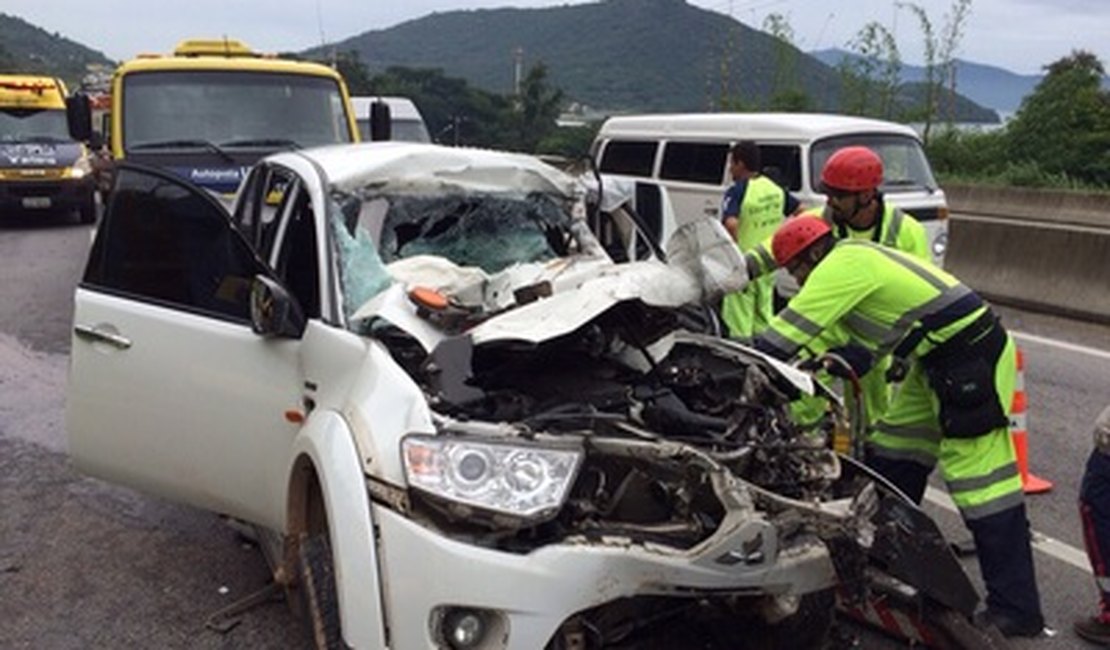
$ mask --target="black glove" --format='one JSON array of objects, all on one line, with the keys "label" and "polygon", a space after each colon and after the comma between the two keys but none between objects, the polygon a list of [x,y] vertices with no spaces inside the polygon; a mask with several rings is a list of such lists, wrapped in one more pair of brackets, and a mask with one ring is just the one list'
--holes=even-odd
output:
[{"label": "black glove", "polygon": [[750,346],[766,354],[782,361],[787,361],[789,357],[784,355],[783,351],[770,342],[764,335],[757,335],[752,342]]},{"label": "black glove", "polygon": [[907,375],[910,365],[910,361],[902,357],[894,356],[891,364],[886,373],[885,378],[888,383],[894,383],[903,381]]},{"label": "black glove", "polygon": [[[861,377],[869,371],[875,361],[871,352],[863,346],[856,344],[849,344],[844,346],[832,349],[827,353],[826,357],[833,357],[826,360],[825,367],[829,373],[838,377],[847,378],[853,373],[857,378]],[[838,363],[836,359],[841,360],[845,363]]]},{"label": "black glove", "polygon": [[819,357],[801,359],[796,366],[799,370],[801,370],[813,373],[825,368],[825,364],[823,359]]}]

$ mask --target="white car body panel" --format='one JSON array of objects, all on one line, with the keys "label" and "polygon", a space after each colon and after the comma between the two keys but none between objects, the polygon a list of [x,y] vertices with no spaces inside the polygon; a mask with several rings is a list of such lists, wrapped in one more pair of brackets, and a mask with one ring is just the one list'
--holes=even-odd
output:
[{"label": "white car body panel", "polygon": [[368,474],[382,481],[398,486],[406,485],[400,454],[401,438],[410,433],[435,433],[436,429],[424,395],[415,383],[393,360],[387,351],[377,342],[369,344],[361,371],[351,381],[349,399],[345,407],[344,414],[355,438],[364,467]]},{"label": "white car body panel", "polygon": [[[527,554],[505,553],[461,542],[427,529],[389,509],[373,505],[373,515],[381,533],[381,563],[386,589],[394,606],[389,611],[394,649],[436,647],[429,633],[427,613],[438,607],[460,603],[504,612],[509,620],[508,644],[493,646],[517,650],[535,650],[551,637],[558,625],[573,613],[626,596],[681,593],[685,590],[728,590],[737,584],[739,575],[760,575],[767,585],[776,585],[776,573],[798,572],[803,565],[812,582],[803,588],[812,591],[835,584],[835,570],[820,546],[812,546],[788,557],[783,554],[767,570],[741,565],[725,566],[715,560],[749,539],[758,538],[765,522],[754,518],[739,528],[724,527],[702,545],[684,553],[614,540],[609,544],[566,543],[546,546]],[[782,591],[790,589],[783,580]]]},{"label": "white car body panel", "polygon": [[381,588],[371,512],[362,466],[347,423],[333,410],[315,412],[293,443],[290,467],[296,458],[303,455],[309,457],[317,471],[328,513],[329,535],[333,556],[343,638],[353,648],[387,648],[384,622],[382,618]]},{"label": "white car body panel", "polygon": [[[282,530],[285,522],[286,463],[290,446],[299,426],[284,419],[284,411],[300,406],[299,341],[261,339],[247,327],[78,288],[76,293],[74,323],[110,331],[133,342],[126,350],[77,336],[73,337],[66,411],[69,450],[81,470],[94,476]],[[127,396],[126,409],[119,402],[119,396]]]}]

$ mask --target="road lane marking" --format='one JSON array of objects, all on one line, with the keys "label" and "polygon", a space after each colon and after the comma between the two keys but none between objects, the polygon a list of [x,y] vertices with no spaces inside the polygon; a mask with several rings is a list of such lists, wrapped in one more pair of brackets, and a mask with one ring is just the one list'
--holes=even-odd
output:
[{"label": "road lane marking", "polygon": [[[1090,572],[1091,568],[1085,551],[1075,548],[1061,541],[1034,530],[1031,534],[1032,539],[1031,544],[1033,548],[1063,562],[1083,571]],[[925,500],[941,508],[958,514],[958,508],[946,492],[931,486],[927,486]]]},{"label": "road lane marking", "polygon": [[1010,330],[1014,338],[1030,342],[1093,356],[1106,360],[1110,360],[1110,351],[1065,342],[1016,331]]}]

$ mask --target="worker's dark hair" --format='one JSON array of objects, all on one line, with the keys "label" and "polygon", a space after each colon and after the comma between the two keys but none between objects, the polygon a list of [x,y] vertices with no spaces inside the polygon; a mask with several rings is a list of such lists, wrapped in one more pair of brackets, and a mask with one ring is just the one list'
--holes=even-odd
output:
[{"label": "worker's dark hair", "polygon": [[730,154],[733,161],[742,162],[749,171],[756,172],[760,172],[762,168],[761,153],[759,148],[754,141],[747,140],[740,140],[730,149]]}]

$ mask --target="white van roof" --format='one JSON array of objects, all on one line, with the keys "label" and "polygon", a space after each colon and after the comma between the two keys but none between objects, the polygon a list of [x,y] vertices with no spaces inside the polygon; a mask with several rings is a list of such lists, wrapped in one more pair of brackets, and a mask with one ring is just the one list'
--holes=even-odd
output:
[{"label": "white van roof", "polygon": [[723,136],[738,140],[748,138],[764,141],[776,140],[791,141],[801,140],[810,141],[826,137],[864,132],[900,134],[920,139],[917,133],[909,126],[876,119],[821,113],[702,113],[627,115],[609,117],[600,129],[598,138],[622,137],[631,139],[649,137],[714,138],[719,139]]},{"label": "white van roof", "polygon": [[384,96],[352,96],[351,101],[357,119],[370,119],[370,105],[375,101],[384,101],[390,108],[391,117],[396,120],[403,119],[422,120],[422,117],[414,103],[409,99],[404,97]]}]

